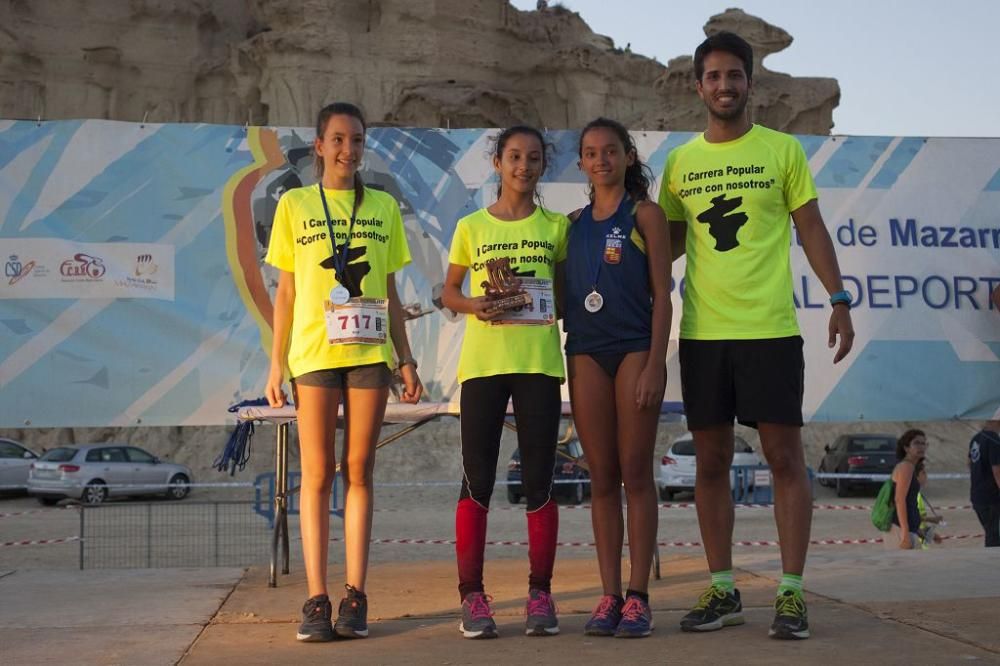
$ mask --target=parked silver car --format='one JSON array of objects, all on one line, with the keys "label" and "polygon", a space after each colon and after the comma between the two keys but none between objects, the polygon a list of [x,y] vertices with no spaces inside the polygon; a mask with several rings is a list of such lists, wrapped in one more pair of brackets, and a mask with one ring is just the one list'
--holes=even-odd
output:
[{"label": "parked silver car", "polygon": [[193,477],[190,469],[183,465],[164,462],[144,450],[132,446],[113,444],[101,444],[54,448],[44,453],[39,460],[33,463],[27,481],[28,493],[45,505],[52,505],[64,498],[78,499],[87,504],[99,504],[110,497],[163,494],[172,499],[182,499],[188,494]]},{"label": "parked silver car", "polygon": [[[675,439],[665,455],[661,459],[659,476],[656,481],[662,501],[670,501],[675,493],[682,491],[693,491],[695,487],[696,465],[695,446],[690,432],[685,432]],[[764,465],[763,461],[750,444],[736,434],[734,445],[733,466],[751,466]]]},{"label": "parked silver car", "polygon": [[0,438],[0,495],[11,493],[23,493],[26,489],[27,480],[31,464],[38,459],[38,455],[17,442],[6,438]]}]

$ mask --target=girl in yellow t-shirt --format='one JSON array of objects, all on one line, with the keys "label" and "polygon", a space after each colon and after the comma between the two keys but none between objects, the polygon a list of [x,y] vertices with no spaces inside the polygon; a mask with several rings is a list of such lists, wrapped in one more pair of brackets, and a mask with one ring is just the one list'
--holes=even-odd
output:
[{"label": "girl in yellow t-shirt", "polygon": [[[415,404],[423,393],[406,335],[402,308],[396,291],[394,274],[411,260],[397,202],[389,194],[364,187],[358,171],[364,153],[366,124],[359,109],[352,104],[336,103],[323,107],[318,116],[314,147],[319,184],[286,191],[277,207],[266,261],[280,270],[274,307],[271,364],[266,393],[270,406],[282,406],[287,399],[281,387],[286,372],[290,374],[298,425],[302,473],[300,509],[303,552],[309,594],[297,636],[299,641],[330,641],[336,636],[355,638],[368,636],[365,588],[373,505],[373,474],[375,450],[388,397],[394,348],[404,385],[401,399]],[[336,467],[334,443],[339,405],[343,401],[346,422],[341,461],[345,484],[344,528],[347,595],[340,603],[336,625],[331,622],[332,606],[326,591],[330,495]],[[360,220],[362,231],[354,230]]]},{"label": "girl in yellow t-shirt", "polygon": [[[560,386],[565,374],[556,322],[554,284],[555,264],[564,259],[569,219],[535,204],[537,183],[546,168],[546,143],[538,129],[515,125],[497,136],[492,162],[500,181],[497,202],[460,220],[453,238],[443,293],[444,306],[468,315],[457,375],[461,385],[462,488],[456,511],[456,548],[463,615],[461,629],[466,638],[494,638],[498,634],[483,584],[483,567],[488,509],[495,481],[501,436],[508,400],[512,400],[517,427],[523,493],[526,498],[530,568],[526,634],[544,636],[558,633],[559,629],[550,587],[557,541],[558,511],[552,496],[552,481],[561,407]],[[462,286],[467,273],[471,273],[470,296],[463,295]]]}]

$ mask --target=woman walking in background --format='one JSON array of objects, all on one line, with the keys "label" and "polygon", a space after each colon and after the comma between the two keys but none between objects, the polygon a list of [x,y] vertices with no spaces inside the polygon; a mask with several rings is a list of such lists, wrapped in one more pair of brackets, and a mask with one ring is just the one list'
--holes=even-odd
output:
[{"label": "woman walking in background", "polygon": [[916,472],[917,466],[925,457],[927,445],[925,433],[917,429],[912,429],[905,432],[898,440],[896,450],[897,463],[892,473],[894,505],[896,509],[893,519],[893,532],[898,538],[898,547],[902,549],[918,548],[920,544],[919,530],[920,518],[917,499],[920,487]]}]

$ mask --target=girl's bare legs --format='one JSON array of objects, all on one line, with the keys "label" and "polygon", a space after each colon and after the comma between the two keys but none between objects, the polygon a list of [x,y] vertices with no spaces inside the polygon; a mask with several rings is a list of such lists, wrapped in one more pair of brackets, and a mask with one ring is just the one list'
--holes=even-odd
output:
[{"label": "girl's bare legs", "polygon": [[309,597],[327,593],[327,565],[329,545],[329,510],[331,489],[335,474],[335,457],[334,444],[337,420],[336,416],[342,393],[337,389],[300,385],[296,389],[296,406],[302,473],[300,495],[300,528]]},{"label": "girl's bare legs", "polygon": [[603,593],[621,596],[621,560],[624,530],[621,499],[621,472],[619,466],[619,454],[616,446],[617,424],[614,382],[592,358],[586,355],[569,355],[567,359],[574,421],[591,473],[591,513]]},{"label": "girl's bare legs", "polygon": [[345,393],[345,436],[341,462],[345,491],[344,516],[346,583],[362,593],[365,589],[374,502],[373,474],[375,461],[375,450],[384,417],[389,388],[374,389],[346,388]]},{"label": "girl's bare legs", "polygon": [[653,472],[653,455],[662,399],[662,394],[654,405],[641,409],[636,406],[635,387],[648,357],[648,351],[629,353],[619,366],[615,381],[615,398],[617,414],[617,452],[627,503],[627,527],[631,568],[628,589],[646,593],[656,541],[658,522],[658,504]]}]

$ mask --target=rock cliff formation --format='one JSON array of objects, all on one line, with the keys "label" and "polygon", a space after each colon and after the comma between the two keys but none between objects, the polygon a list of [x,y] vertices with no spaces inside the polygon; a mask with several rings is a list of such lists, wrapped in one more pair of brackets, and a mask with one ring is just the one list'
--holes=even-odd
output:
[{"label": "rock cliff formation", "polygon": [[[296,126],[311,125],[316,109],[335,98],[359,102],[373,122],[413,126],[483,127],[525,122],[551,128],[579,127],[598,114],[615,116],[635,128],[689,130],[703,126],[703,109],[693,90],[691,57],[676,58],[666,67],[652,59],[615,47],[611,39],[594,33],[577,14],[559,6],[523,13],[504,0],[135,0],[126,3],[116,0],[0,0],[0,118],[101,118],[157,122],[201,122]],[[764,70],[760,64],[752,102],[756,119],[786,131],[826,134],[840,93],[835,80],[794,78]],[[737,9],[710,18],[705,33],[728,28],[746,36],[762,57],[787,47],[793,39],[784,31]]]},{"label": "rock cliff formation", "polygon": [[[754,121],[782,131],[805,134],[828,134],[833,127],[832,114],[839,102],[840,92],[837,80],[829,78],[795,77],[769,70],[763,64],[763,59],[788,47],[794,39],[786,31],[738,9],[728,9],[722,13],[711,17],[703,29],[708,36],[726,30],[739,34],[754,47],[753,95],[750,100],[751,114]],[[661,99],[660,105],[643,113],[631,126],[657,129],[700,129],[704,123],[704,106],[695,94],[693,56],[681,56],[670,61],[666,70],[653,84]]]}]

